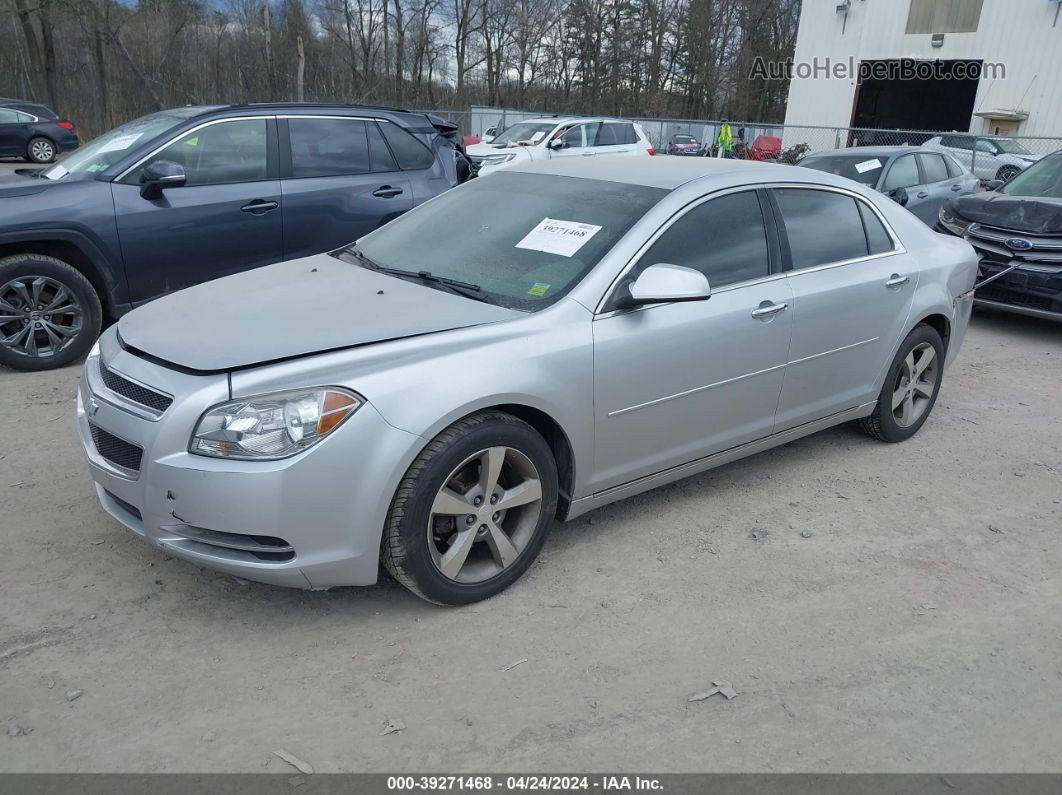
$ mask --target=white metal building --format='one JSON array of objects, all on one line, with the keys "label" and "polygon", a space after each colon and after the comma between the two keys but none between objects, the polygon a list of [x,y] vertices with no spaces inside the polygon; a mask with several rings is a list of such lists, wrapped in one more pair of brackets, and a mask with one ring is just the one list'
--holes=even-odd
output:
[{"label": "white metal building", "polygon": [[[798,34],[785,124],[790,125],[967,131],[977,134],[1062,136],[1062,2],[1058,0],[804,0]],[[931,77],[911,80],[898,75],[902,60],[918,68],[938,70]],[[868,76],[871,67],[879,73]]]}]

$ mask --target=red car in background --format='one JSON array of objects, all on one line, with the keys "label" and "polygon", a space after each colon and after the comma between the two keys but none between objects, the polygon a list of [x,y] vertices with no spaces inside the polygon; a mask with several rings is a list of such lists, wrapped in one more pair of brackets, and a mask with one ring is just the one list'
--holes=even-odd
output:
[{"label": "red car in background", "polygon": [[700,152],[701,146],[700,142],[695,138],[688,134],[673,134],[669,140],[667,146],[666,153],[670,155],[696,155]]}]

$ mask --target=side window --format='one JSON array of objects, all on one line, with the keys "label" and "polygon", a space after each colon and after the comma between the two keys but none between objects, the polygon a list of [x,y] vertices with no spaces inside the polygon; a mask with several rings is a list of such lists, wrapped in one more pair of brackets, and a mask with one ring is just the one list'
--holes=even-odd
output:
[{"label": "side window", "polygon": [[435,160],[434,154],[423,144],[412,136],[411,134],[394,123],[384,122],[380,127],[400,168],[404,170],[414,170],[428,168],[434,164]]},{"label": "side window", "polygon": [[16,111],[16,118],[19,123],[32,123],[38,121],[35,117],[28,113],[24,112]]},{"label": "side window", "polygon": [[0,108],[0,124],[13,123],[17,123],[19,114],[15,111],[7,108]]},{"label": "side window", "polygon": [[398,166],[384,138],[377,122],[371,121],[366,123],[366,129],[368,136],[369,155],[371,170],[375,172],[398,171]]},{"label": "side window", "polygon": [[633,124],[628,123],[623,125],[625,139],[622,143],[629,144],[633,144],[638,143],[639,139],[638,134]]},{"label": "side window", "polygon": [[975,147],[978,152],[994,155],[998,153],[996,146],[992,142],[982,139],[978,139],[976,142]]},{"label": "side window", "polygon": [[893,162],[882,186],[883,191],[912,187],[920,183],[920,177],[914,155],[909,154],[901,157]]},{"label": "side window", "polygon": [[364,121],[355,119],[311,119],[293,118],[288,120],[292,163],[292,176],[296,178],[332,176],[365,173],[370,171],[369,152]]},{"label": "side window", "polygon": [[811,189],[795,189],[783,188],[774,192],[784,223],[791,253],[793,270],[833,263],[867,256],[869,250],[861,216],[854,198],[840,193]]},{"label": "side window", "polygon": [[720,287],[769,275],[770,261],[763,219],[758,197],[754,191],[745,191],[709,200],[687,212],[666,230],[639,260],[642,267],[662,262],[693,268],[704,273],[713,289]]},{"label": "side window", "polygon": [[972,150],[971,138],[960,136],[946,136],[942,138],[942,146],[967,150]]},{"label": "side window", "polygon": [[628,123],[606,122],[600,125],[600,129],[597,136],[596,146],[625,145],[637,142],[637,138],[632,125]]},{"label": "side window", "polygon": [[942,156],[935,154],[919,154],[925,174],[925,183],[930,184],[948,180],[948,172]]},{"label": "side window", "polygon": [[962,168],[959,165],[953,158],[945,156],[944,159],[949,178],[956,178],[962,176],[963,172]]},{"label": "side window", "polygon": [[862,219],[870,254],[878,254],[893,251],[895,247],[892,240],[876,214],[863,201],[856,201]]},{"label": "side window", "polygon": [[185,134],[132,171],[121,181],[139,185],[144,168],[153,162],[166,161],[177,163],[185,169],[187,187],[265,180],[268,173],[268,152],[267,118],[230,121],[213,124]]},{"label": "side window", "polygon": [[598,134],[601,125],[598,121],[593,123],[579,124],[572,127],[567,130],[561,138],[565,143],[567,148],[575,148],[588,147],[601,144],[595,144],[595,140]]}]

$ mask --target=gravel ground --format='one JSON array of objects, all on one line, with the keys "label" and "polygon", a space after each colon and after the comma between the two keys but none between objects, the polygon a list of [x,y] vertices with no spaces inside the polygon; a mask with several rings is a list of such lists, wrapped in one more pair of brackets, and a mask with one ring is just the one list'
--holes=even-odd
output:
[{"label": "gravel ground", "polygon": [[[165,556],[107,517],[97,506],[73,431],[73,400],[79,367],[43,374],[0,373],[0,532],[0,771],[295,771],[271,752],[282,748],[321,771],[1062,771],[1062,582],[1062,419],[1062,325],[979,312],[929,423],[914,440],[890,447],[841,427],[604,509],[553,530],[541,559],[507,594],[465,609],[433,608],[393,584],[312,594],[243,583]],[[715,680],[729,680],[739,696],[687,702]],[[405,730],[382,735],[388,720],[401,721]]]}]

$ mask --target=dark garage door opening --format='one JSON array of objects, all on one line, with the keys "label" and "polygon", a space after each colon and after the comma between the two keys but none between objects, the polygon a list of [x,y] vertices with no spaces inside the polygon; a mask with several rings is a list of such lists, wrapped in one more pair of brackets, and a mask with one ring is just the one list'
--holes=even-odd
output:
[{"label": "dark garage door opening", "polygon": [[[861,63],[860,82],[857,87],[852,126],[862,128],[968,132],[980,76],[982,61],[965,61],[908,62],[898,61],[865,61]],[[905,66],[909,76],[917,68],[920,76],[915,79],[904,79]]]}]

